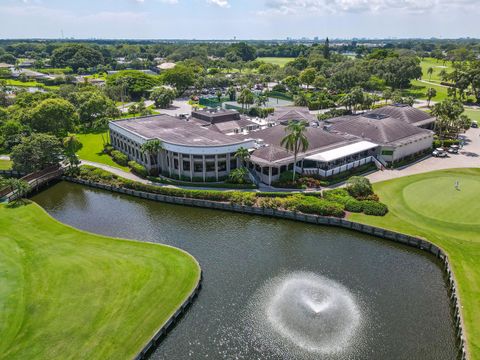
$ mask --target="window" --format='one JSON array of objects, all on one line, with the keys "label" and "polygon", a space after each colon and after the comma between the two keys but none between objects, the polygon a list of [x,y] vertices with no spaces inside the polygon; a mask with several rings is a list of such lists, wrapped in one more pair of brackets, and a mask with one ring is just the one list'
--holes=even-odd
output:
[{"label": "window", "polygon": [[206,165],[206,171],[209,172],[214,172],[215,170],[215,162],[207,162]]},{"label": "window", "polygon": [[392,150],[382,150],[382,153],[380,154],[384,155],[389,156],[393,155],[394,151]]},{"label": "window", "polygon": [[185,161],[184,159],[183,164],[183,170],[186,171],[190,171],[190,161]]},{"label": "window", "polygon": [[179,166],[179,162],[178,159],[175,158],[174,161],[174,169],[178,170]]},{"label": "window", "polygon": [[227,167],[227,163],[224,161],[220,161],[218,164],[218,171],[226,171]]},{"label": "window", "polygon": [[194,163],[194,171],[197,172],[203,172],[203,163]]},{"label": "window", "polygon": [[230,162],[230,169],[232,170],[237,168],[237,161],[236,159],[232,159]]}]

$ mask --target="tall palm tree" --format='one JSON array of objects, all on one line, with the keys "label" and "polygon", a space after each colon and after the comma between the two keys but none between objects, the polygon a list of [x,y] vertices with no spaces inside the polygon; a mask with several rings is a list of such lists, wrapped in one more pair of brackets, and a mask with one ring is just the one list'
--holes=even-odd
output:
[{"label": "tall palm tree", "polygon": [[294,155],[293,180],[291,180],[295,181],[295,168],[296,166],[298,153],[307,151],[309,146],[309,142],[306,136],[307,124],[306,122],[290,121],[287,126],[285,130],[288,134],[281,140],[281,145],[285,147],[287,151],[293,151]]},{"label": "tall palm tree", "polygon": [[429,88],[426,93],[427,99],[427,106],[430,107],[430,103],[432,98],[434,98],[437,94],[436,89],[432,88]]},{"label": "tall palm tree", "polygon": [[248,150],[249,149],[243,148],[245,147],[240,147],[236,152],[234,156],[234,158],[240,159],[241,161],[242,167],[246,160],[250,158],[250,154]]},{"label": "tall palm tree", "polygon": [[157,139],[154,140],[149,140],[142,145],[141,148],[142,153],[150,157],[152,163],[156,164],[156,161],[153,160],[157,157],[158,152],[162,150],[163,146],[161,141]]},{"label": "tall palm tree", "polygon": [[429,79],[430,81],[434,70],[433,67],[429,67],[427,70],[427,74],[429,75]]}]

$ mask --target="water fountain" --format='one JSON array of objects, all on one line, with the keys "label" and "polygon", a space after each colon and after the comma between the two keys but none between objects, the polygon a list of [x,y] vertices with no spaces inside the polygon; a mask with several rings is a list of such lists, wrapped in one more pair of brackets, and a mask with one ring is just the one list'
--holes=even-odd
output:
[{"label": "water fountain", "polygon": [[[362,313],[353,294],[342,285],[325,277],[313,273],[301,272],[296,272],[275,278],[260,289],[251,308],[254,313],[251,317],[252,323],[259,337],[264,339],[263,343],[278,348],[291,349],[291,345],[298,348],[294,351],[315,355],[331,355],[349,350],[355,343],[362,321]],[[290,346],[285,346],[285,339],[289,342]]]}]

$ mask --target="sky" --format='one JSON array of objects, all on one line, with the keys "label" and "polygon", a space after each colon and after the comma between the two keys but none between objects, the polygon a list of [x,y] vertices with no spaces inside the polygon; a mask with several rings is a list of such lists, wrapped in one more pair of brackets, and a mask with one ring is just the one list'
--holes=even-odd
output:
[{"label": "sky", "polygon": [[480,14],[480,0],[80,0],[0,0],[0,38],[54,38],[71,37],[79,39],[94,38],[124,39],[277,39],[309,37],[332,38],[405,38],[418,37],[425,38],[436,37],[441,38],[480,37],[478,18]]}]

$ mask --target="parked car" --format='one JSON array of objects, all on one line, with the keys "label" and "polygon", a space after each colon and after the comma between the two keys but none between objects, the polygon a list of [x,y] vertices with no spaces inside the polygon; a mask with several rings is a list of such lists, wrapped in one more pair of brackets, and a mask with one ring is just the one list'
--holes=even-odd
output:
[{"label": "parked car", "polygon": [[447,153],[458,154],[460,148],[459,145],[451,145],[447,151],[449,152]]},{"label": "parked car", "polygon": [[478,128],[478,122],[476,121],[472,121],[471,126],[473,128]]},{"label": "parked car", "polygon": [[437,157],[447,157],[448,155],[446,151],[442,148],[437,148],[432,152],[432,156]]}]

